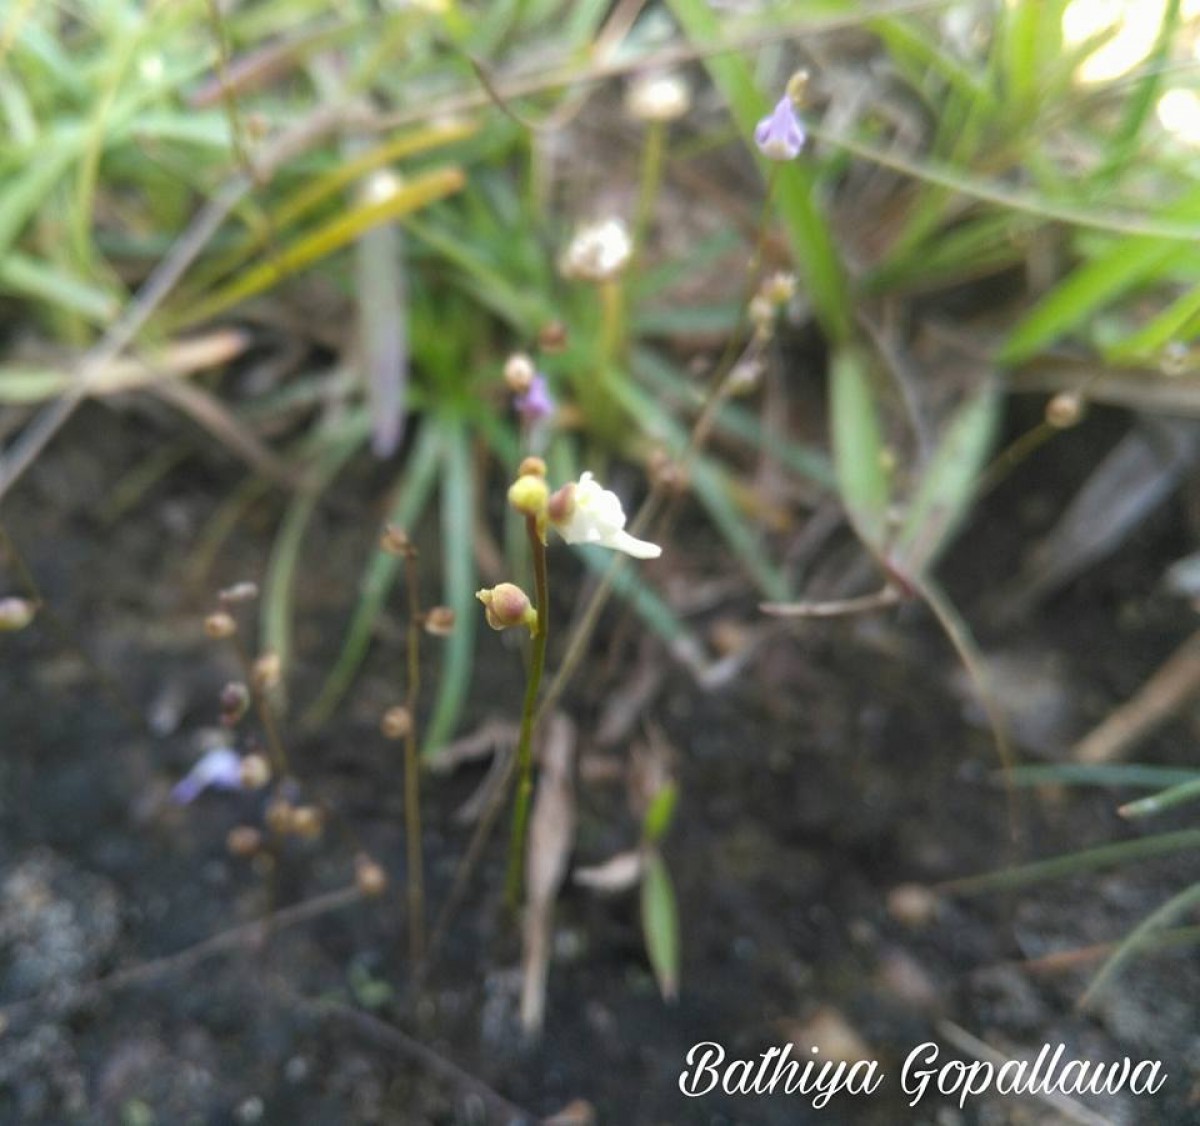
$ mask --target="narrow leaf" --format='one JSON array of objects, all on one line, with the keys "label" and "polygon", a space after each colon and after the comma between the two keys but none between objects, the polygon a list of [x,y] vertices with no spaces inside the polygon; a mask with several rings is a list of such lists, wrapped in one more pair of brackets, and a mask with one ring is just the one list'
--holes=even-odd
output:
[{"label": "narrow leaf", "polygon": [[834,352],[831,365],[831,429],[838,486],[852,523],[865,544],[877,553],[882,552],[886,534],[889,487],[885,465],[885,452],[874,390],[871,385],[866,361],[861,351],[848,346]]},{"label": "narrow leaf", "polygon": [[641,893],[642,922],[646,948],[662,997],[668,1002],[677,1000],[680,975],[680,941],[678,915],[675,895],[666,865],[656,850],[650,850],[646,856]]}]

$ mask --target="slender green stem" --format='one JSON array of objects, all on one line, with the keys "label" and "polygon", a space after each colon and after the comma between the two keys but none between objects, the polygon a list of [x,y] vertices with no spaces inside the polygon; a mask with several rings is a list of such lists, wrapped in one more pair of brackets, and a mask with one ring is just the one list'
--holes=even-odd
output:
[{"label": "slender green stem", "polygon": [[419,651],[422,624],[416,550],[410,548],[405,557],[405,573],[409,613],[406,637],[407,663],[407,685],[406,700],[409,722],[405,738],[404,775],[408,920],[410,957],[414,967],[419,966],[424,958],[425,916],[420,798],[420,769],[416,719],[419,702],[420,676]]},{"label": "slender green stem", "polygon": [[665,152],[666,126],[663,121],[649,122],[645,135],[641,158],[641,173],[639,195],[633,232],[634,257],[640,260],[643,256],[650,219],[662,182]]},{"label": "slender green stem", "polygon": [[524,867],[526,835],[533,788],[533,735],[538,714],[537,702],[545,664],[549,618],[548,579],[546,549],[538,529],[536,517],[526,516],[526,527],[533,554],[538,621],[533,643],[516,758],[517,784],[507,880],[507,894],[510,905],[515,907],[520,900]]}]

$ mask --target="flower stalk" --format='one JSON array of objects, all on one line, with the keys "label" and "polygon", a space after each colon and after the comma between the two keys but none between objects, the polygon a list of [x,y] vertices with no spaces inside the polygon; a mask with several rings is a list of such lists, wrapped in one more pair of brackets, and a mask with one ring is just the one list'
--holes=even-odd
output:
[{"label": "flower stalk", "polygon": [[549,619],[548,573],[546,547],[539,530],[537,515],[525,514],[526,529],[532,552],[535,575],[535,592],[538,627],[532,639],[532,649],[516,756],[517,782],[506,884],[508,903],[515,908],[521,900],[528,821],[533,789],[533,738],[538,711],[537,705],[545,664]]}]

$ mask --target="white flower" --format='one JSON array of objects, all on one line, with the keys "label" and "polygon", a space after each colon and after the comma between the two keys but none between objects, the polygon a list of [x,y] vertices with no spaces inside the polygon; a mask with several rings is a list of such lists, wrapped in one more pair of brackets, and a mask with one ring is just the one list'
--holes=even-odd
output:
[{"label": "white flower", "polygon": [[688,84],[680,75],[673,73],[659,73],[644,76],[635,80],[628,89],[626,100],[626,108],[633,117],[639,120],[655,122],[670,122],[688,113],[691,103],[691,96]]},{"label": "white flower", "polygon": [[632,241],[626,225],[615,217],[579,229],[562,255],[559,264],[561,273],[568,278],[596,282],[610,281],[627,265],[632,253]]},{"label": "white flower", "polygon": [[[610,548],[640,559],[656,558],[661,555],[661,547],[635,537],[625,531],[626,517],[619,499],[616,494],[601,487],[591,472],[584,472],[579,481],[559,491],[563,498],[559,504],[552,498],[550,510],[552,522],[565,541],[571,543],[594,544]],[[555,511],[556,506],[561,511],[561,518]]]}]

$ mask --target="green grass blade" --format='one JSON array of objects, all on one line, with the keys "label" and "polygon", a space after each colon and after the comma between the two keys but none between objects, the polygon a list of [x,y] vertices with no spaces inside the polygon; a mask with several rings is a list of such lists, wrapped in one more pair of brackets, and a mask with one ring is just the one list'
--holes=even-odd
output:
[{"label": "green grass blade", "polygon": [[1104,964],[1090,983],[1080,1002],[1081,1007],[1086,1007],[1109,985],[1134,956],[1153,943],[1167,927],[1200,903],[1200,883],[1196,883],[1175,896],[1145,919],[1121,942],[1116,950]]},{"label": "green grass blade", "polygon": [[176,326],[198,323],[211,318],[246,300],[272,288],[289,276],[309,266],[354,241],[377,225],[395,220],[461,189],[467,180],[459,168],[451,167],[432,171],[407,181],[390,197],[381,201],[363,203],[299,238],[262,263],[249,269],[184,311]]},{"label": "green grass blade", "polygon": [[1183,804],[1200,800],[1200,778],[1193,778],[1158,793],[1123,806],[1120,811],[1122,816],[1133,819],[1154,815]]},{"label": "green grass blade", "polygon": [[904,573],[921,574],[932,568],[969,512],[980,472],[993,445],[999,422],[1002,399],[996,388],[985,385],[957,410],[924,472],[897,540],[895,556]]},{"label": "green grass blade", "polygon": [[120,308],[120,302],[113,293],[75,274],[44,260],[13,252],[0,259],[0,293],[7,292],[23,298],[43,301],[50,305],[79,315],[97,326],[105,326],[114,319]]},{"label": "green grass blade", "polygon": [[1133,92],[1127,101],[1122,119],[1109,143],[1104,162],[1093,178],[1097,186],[1108,185],[1121,172],[1129,167],[1136,154],[1144,127],[1152,117],[1163,82],[1163,70],[1169,61],[1172,49],[1176,42],[1180,16],[1180,0],[1167,0],[1154,48],[1142,65],[1142,72]]},{"label": "green grass blade", "polygon": [[[811,166],[802,159],[773,167],[775,201],[790,236],[795,264],[805,277],[820,324],[834,343],[845,343],[852,335],[851,305],[846,278],[829,228],[816,203],[816,176]],[[771,107],[758,89],[746,60],[734,53],[709,54],[704,63],[730,108],[739,131],[750,144],[755,126]],[[669,6],[690,41],[701,48],[721,45],[721,23],[708,0],[670,0]],[[764,172],[770,162],[760,159]]]},{"label": "green grass blade", "polygon": [[474,553],[471,547],[475,504],[470,449],[465,428],[459,419],[438,418],[443,440],[442,451],[441,512],[446,604],[454,610],[456,618],[453,630],[444,642],[445,648],[436,697],[430,719],[423,732],[422,753],[426,756],[433,755],[454,732],[470,685],[477,625],[482,616],[474,596],[477,585]]},{"label": "green grass blade", "polygon": [[[362,591],[339,655],[317,698],[302,718],[305,727],[317,727],[327,720],[349,687],[368,650],[376,622],[400,569],[401,562],[397,557],[375,550],[363,578]],[[395,501],[388,515],[387,521],[408,529],[420,516],[435,481],[440,463],[441,445],[436,426],[426,425],[421,428],[405,461]]]},{"label": "green grass blade", "polygon": [[689,471],[693,493],[765,598],[772,601],[788,601],[793,594],[785,576],[771,560],[764,548],[761,532],[746,520],[731,495],[729,477],[713,459],[700,456],[693,459]]},{"label": "green grass blade", "polygon": [[834,352],[831,363],[831,428],[835,467],[840,495],[856,531],[865,544],[877,554],[883,552],[887,531],[887,511],[890,491],[886,467],[886,457],[875,393],[871,385],[867,361],[859,349],[847,346]]},{"label": "green grass blade", "polygon": [[1123,787],[1157,789],[1191,782],[1200,779],[1200,772],[1135,764],[1065,764],[1058,764],[1016,767],[1009,778],[1015,786],[1060,785],[1086,785],[1104,787]]},{"label": "green grass blade", "polygon": [[312,472],[312,484],[293,498],[280,525],[272,550],[264,582],[261,635],[262,650],[277,653],[286,675],[292,657],[292,618],[295,578],[304,537],[316,507],[325,491],[348,460],[363,445],[368,429],[366,417],[360,415],[345,422],[335,439],[318,458]]},{"label": "green grass blade", "polygon": [[657,851],[650,850],[645,858],[641,889],[641,907],[643,930],[647,953],[663,999],[669,1002],[677,999],[680,979],[680,932],[676,897],[666,865]]},{"label": "green grass blade", "polygon": [[1183,294],[1141,328],[1105,351],[1106,360],[1116,363],[1130,363],[1140,360],[1154,362],[1165,347],[1175,341],[1187,342],[1195,334],[1200,316],[1200,286],[1196,286]]},{"label": "green grass blade", "polygon": [[706,651],[699,638],[646,582],[637,568],[631,566],[625,556],[615,556],[613,552],[604,548],[576,545],[573,549],[591,571],[602,577],[607,576],[612,568],[612,588],[616,596],[630,606],[647,627],[665,642],[672,654],[694,672],[701,672],[706,662]]},{"label": "green grass blade", "polygon": [[644,816],[642,834],[644,840],[653,845],[660,843],[668,832],[676,809],[679,794],[677,783],[669,782],[660,788],[651,801]]},{"label": "green grass blade", "polygon": [[[716,433],[730,436],[762,450],[791,470],[828,488],[833,488],[836,484],[833,468],[823,451],[803,443],[790,434],[785,441],[764,429],[759,419],[742,405],[727,402],[718,409],[714,429]],[[688,409],[698,410],[703,407],[702,394],[695,381],[682,374],[665,356],[649,348],[638,348],[633,353],[633,367],[638,376],[669,406],[674,407],[676,401]]]},{"label": "green grass blade", "polygon": [[[1067,278],[1041,300],[1010,333],[999,355],[1003,363],[1018,364],[1081,323],[1103,306],[1142,283],[1194,258],[1194,245],[1158,238],[1127,238],[1116,243],[1106,252],[1076,268]],[[1200,191],[1194,190],[1165,211],[1171,219],[1200,219]]]},{"label": "green grass blade", "polygon": [[951,881],[941,886],[943,890],[964,894],[1006,890],[1064,878],[1120,865],[1200,848],[1200,830],[1182,830],[1097,847],[1029,864]]}]

